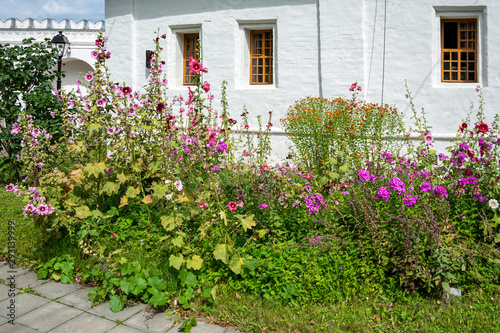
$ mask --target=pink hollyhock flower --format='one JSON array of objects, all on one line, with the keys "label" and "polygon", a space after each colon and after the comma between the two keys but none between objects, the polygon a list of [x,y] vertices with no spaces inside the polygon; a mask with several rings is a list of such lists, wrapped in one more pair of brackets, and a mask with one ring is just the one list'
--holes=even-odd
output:
[{"label": "pink hollyhock flower", "polygon": [[267,204],[259,204],[259,208],[262,210],[265,210],[263,209],[267,208]]},{"label": "pink hollyhock flower", "polygon": [[248,124],[244,126],[245,129],[249,129],[249,125]]},{"label": "pink hollyhock flower", "polygon": [[251,154],[246,150],[244,150],[244,156],[247,157]]},{"label": "pink hollyhock flower", "polygon": [[9,192],[14,190],[15,187],[12,183],[10,184],[5,187],[6,191],[10,191]]},{"label": "pink hollyhock flower", "polygon": [[33,206],[35,205],[29,204],[27,204],[24,210],[26,211],[33,212],[37,209]]},{"label": "pink hollyhock flower", "polygon": [[239,207],[243,207],[244,205],[244,203],[243,202],[239,202],[238,205]]},{"label": "pink hollyhock flower", "polygon": [[199,204],[200,208],[204,208],[209,206],[208,205],[202,201],[200,201]]},{"label": "pink hollyhock flower", "polygon": [[17,123],[14,123],[12,127],[11,134],[11,135],[15,135],[18,134],[20,129]]},{"label": "pink hollyhock flower", "polygon": [[206,93],[208,93],[210,90],[210,84],[206,81],[204,82],[204,86],[203,88]]},{"label": "pink hollyhock flower", "polygon": [[477,126],[476,124],[476,126],[478,129],[478,133],[484,133],[488,132],[489,128],[487,124],[483,123],[481,123],[481,124]]},{"label": "pink hollyhock flower", "polygon": [[201,72],[208,72],[208,70],[207,69],[202,67],[202,64],[203,63],[199,62],[192,57],[190,57],[190,61],[189,65],[190,71],[195,72],[193,73],[198,74]]},{"label": "pink hollyhock flower", "polygon": [[166,39],[166,34],[162,34],[164,35],[161,35],[161,38]]},{"label": "pink hollyhock flower", "polygon": [[94,74],[90,72],[85,74],[85,79],[90,82],[91,81],[94,79]]},{"label": "pink hollyhock flower", "polygon": [[93,50],[92,52],[91,50],[91,54],[92,58],[97,58],[98,54],[98,51],[97,50]]},{"label": "pink hollyhock flower", "polygon": [[114,134],[114,129],[112,128],[108,128],[107,130],[107,134],[111,135]]},{"label": "pink hollyhock flower", "polygon": [[43,163],[41,162],[40,162],[36,164],[36,166],[42,168],[43,167]]},{"label": "pink hollyhock flower", "polygon": [[159,104],[158,102],[157,108],[157,112],[160,113],[162,112],[165,106],[165,104],[161,102]]},{"label": "pink hollyhock flower", "polygon": [[192,92],[190,87],[188,87],[189,92],[188,99],[186,102],[186,105],[189,105],[193,103],[194,99],[194,92]]},{"label": "pink hollyhock flower", "polygon": [[433,142],[433,138],[431,134],[430,133],[424,136],[424,141],[427,143],[431,143]]},{"label": "pink hollyhock flower", "polygon": [[229,201],[228,208],[231,212],[232,211],[236,210],[238,207],[237,203],[232,201],[230,203]]},{"label": "pink hollyhock flower", "polygon": [[40,204],[36,209],[36,213],[40,215],[48,215],[49,213],[49,209],[48,205],[42,204]]},{"label": "pink hollyhock flower", "polygon": [[261,170],[266,171],[270,170],[270,169],[269,165],[265,164],[261,167]]}]

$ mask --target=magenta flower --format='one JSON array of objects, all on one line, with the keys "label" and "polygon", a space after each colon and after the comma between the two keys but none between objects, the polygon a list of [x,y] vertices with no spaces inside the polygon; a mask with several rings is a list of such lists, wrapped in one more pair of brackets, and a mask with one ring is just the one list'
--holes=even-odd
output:
[{"label": "magenta flower", "polygon": [[196,74],[200,74],[198,73],[203,72],[207,73],[208,71],[205,67],[204,69],[201,62],[199,62],[192,57],[190,57],[190,61],[189,65],[190,71],[194,72]]},{"label": "magenta flower", "polygon": [[24,210],[26,211],[33,212],[37,209],[33,206],[35,205],[29,204],[27,204]]},{"label": "magenta flower", "polygon": [[265,210],[263,209],[267,208],[267,204],[259,204],[258,208],[259,207],[261,210]]},{"label": "magenta flower", "polygon": [[89,72],[85,74],[85,79],[90,82],[91,81],[94,79],[94,74],[90,72]]},{"label": "magenta flower", "polygon": [[189,105],[193,103],[194,99],[194,93],[192,92],[190,87],[188,87],[189,92],[188,93],[188,100],[186,101],[186,105]]},{"label": "magenta flower", "polygon": [[230,203],[229,201],[228,208],[231,212],[232,211],[236,210],[238,208],[238,204],[235,202],[231,201]]},{"label": "magenta flower", "polygon": [[405,194],[404,202],[405,206],[409,208],[415,206],[419,195],[411,196],[407,194],[406,196]]},{"label": "magenta flower", "polygon": [[49,209],[48,205],[42,204],[40,204],[36,209],[36,213],[40,215],[48,215],[49,213]]},{"label": "magenta flower", "polygon": [[17,123],[14,123],[12,127],[11,134],[11,135],[15,135],[18,134],[20,129]]},{"label": "magenta flower", "polygon": [[91,50],[91,54],[92,58],[97,58],[98,54],[98,51],[97,50],[93,50],[92,52]]},{"label": "magenta flower", "polygon": [[42,168],[43,167],[43,163],[41,162],[40,162],[36,164],[37,167]]},{"label": "magenta flower", "polygon": [[371,179],[371,177],[369,171],[364,169],[360,169],[359,171],[358,169],[358,181],[370,181]]},{"label": "magenta flower", "polygon": [[203,88],[206,93],[208,93],[210,90],[210,84],[206,81],[205,80]]},{"label": "magenta flower", "polygon": [[10,191],[9,192],[14,190],[15,187],[12,183],[10,184],[5,187],[6,191]]},{"label": "magenta flower", "polygon": [[379,188],[375,197],[381,200],[388,201],[390,194],[386,187],[382,187],[380,188]]},{"label": "magenta flower", "polygon": [[403,181],[396,177],[393,177],[389,182],[389,188],[390,190],[394,190],[398,192],[398,194],[405,192],[405,185]]},{"label": "magenta flower", "polygon": [[436,198],[441,197],[448,197],[448,194],[445,188],[441,186],[436,185],[435,187],[434,185],[434,194]]},{"label": "magenta flower", "polygon": [[423,182],[420,187],[420,192],[422,193],[426,192],[431,191],[432,187],[432,185],[428,182]]},{"label": "magenta flower", "polygon": [[106,133],[110,135],[114,134],[114,129],[112,128],[108,128],[106,132],[108,132]]}]

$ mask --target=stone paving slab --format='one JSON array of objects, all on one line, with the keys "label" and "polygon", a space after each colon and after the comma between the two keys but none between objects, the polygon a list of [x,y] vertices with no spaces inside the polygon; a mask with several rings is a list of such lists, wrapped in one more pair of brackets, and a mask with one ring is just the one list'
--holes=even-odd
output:
[{"label": "stone paving slab", "polygon": [[46,332],[68,321],[81,314],[83,311],[69,307],[65,305],[54,302],[48,304],[19,317],[16,322],[38,330],[42,332]]},{"label": "stone paving slab", "polygon": [[0,326],[0,333],[40,333],[40,331],[35,330],[31,328],[25,326],[16,322],[15,325],[13,325],[8,323]]},{"label": "stone paving slab", "polygon": [[147,308],[147,304],[139,304],[132,307],[128,307],[119,312],[114,313],[110,310],[109,303],[107,302],[99,305],[89,310],[88,312],[101,316],[105,316],[106,318],[114,321],[119,320],[123,322],[140,312]]},{"label": "stone paving slab", "polygon": [[87,296],[90,289],[91,288],[82,288],[63,297],[58,300],[61,303],[86,311],[90,310],[92,306],[92,304],[91,300]]},{"label": "stone paving slab", "polygon": [[103,333],[113,328],[116,324],[115,322],[105,319],[96,316],[88,313],[84,313],[49,331],[51,333],[90,333],[88,332],[97,333]]},{"label": "stone paving slab", "polygon": [[164,313],[154,314],[150,313],[140,312],[124,322],[123,324],[141,330],[153,333],[163,333],[171,328],[174,323],[173,321],[166,319],[166,315]]},{"label": "stone paving slab", "polygon": [[[194,333],[225,333],[226,329],[222,327],[214,325],[211,325],[205,322],[198,321],[196,326],[192,327],[191,332]],[[179,329],[174,331],[175,332],[179,331],[180,333]],[[180,327],[180,326],[181,325],[177,326]]]},{"label": "stone paving slab", "polygon": [[50,281],[46,283],[34,288],[32,288],[41,294],[41,295],[46,297],[50,299],[57,299],[65,296],[77,290],[77,285],[73,284],[66,284]]},{"label": "stone paving slab", "polygon": [[2,301],[8,298],[9,298],[9,293],[10,287],[6,286],[8,285],[0,284],[0,301]]},{"label": "stone paving slab", "polygon": [[133,328],[120,324],[116,326],[111,330],[107,332],[109,333],[144,333],[144,331]]},{"label": "stone paving slab", "polygon": [[17,277],[15,282],[16,284],[16,288],[20,289],[23,288],[23,289],[28,288],[34,288],[39,286],[49,281],[48,279],[44,280],[38,280],[34,271],[30,271],[25,274]]},{"label": "stone paving slab", "polygon": [[18,294],[13,298],[10,298],[0,302],[0,316],[6,317],[7,313],[7,307],[11,304],[10,300],[14,299],[15,303],[15,311],[16,319],[23,315],[35,309],[43,306],[49,303],[50,300],[31,294],[24,293],[22,294]]}]

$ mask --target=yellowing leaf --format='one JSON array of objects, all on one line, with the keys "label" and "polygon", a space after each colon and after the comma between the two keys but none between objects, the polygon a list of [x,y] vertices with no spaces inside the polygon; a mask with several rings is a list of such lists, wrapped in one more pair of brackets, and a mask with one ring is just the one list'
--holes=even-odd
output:
[{"label": "yellowing leaf", "polygon": [[161,184],[157,184],[152,187],[153,193],[153,197],[156,198],[161,198],[165,197],[168,191],[169,191],[169,187],[167,185]]},{"label": "yellowing leaf", "polygon": [[172,244],[175,246],[180,248],[181,247],[184,245],[183,237],[181,236],[179,236],[177,237],[172,240]]},{"label": "yellowing leaf", "polygon": [[72,170],[69,175],[70,179],[74,182],[80,182],[84,177],[84,175],[81,169],[80,168],[78,169]]},{"label": "yellowing leaf", "polygon": [[97,124],[93,123],[95,124],[90,124],[88,127],[89,134],[92,135],[94,131],[95,132],[99,132],[102,127],[101,125]]},{"label": "yellowing leaf", "polygon": [[174,216],[171,215],[167,217],[166,216],[162,216],[161,219],[161,225],[168,231],[175,229],[176,225]]},{"label": "yellowing leaf", "polygon": [[256,240],[257,240],[265,236],[267,232],[267,230],[265,229],[261,229],[259,230],[254,232],[252,236],[253,239]]},{"label": "yellowing leaf", "polygon": [[128,198],[135,198],[139,193],[140,195],[140,189],[139,187],[135,188],[131,186],[130,186],[127,188],[126,195]]},{"label": "yellowing leaf", "polygon": [[227,221],[225,211],[220,211],[219,216],[220,214],[221,219],[223,219],[225,225],[227,226]]},{"label": "yellowing leaf", "polygon": [[100,177],[98,176],[105,173],[105,171],[107,168],[104,162],[99,162],[101,163],[91,163],[84,167],[83,171],[89,175],[93,175],[96,178]]},{"label": "yellowing leaf", "polygon": [[229,263],[229,268],[236,274],[240,274],[244,266],[244,258],[242,257],[237,253],[235,253],[232,257],[230,262]]},{"label": "yellowing leaf", "polygon": [[185,261],[182,254],[180,254],[177,256],[175,256],[172,254],[169,259],[169,265],[179,270],[181,266],[184,262]]},{"label": "yellowing leaf", "polygon": [[151,204],[149,203],[153,202],[153,200],[151,196],[152,195],[148,195],[141,201],[146,204]]},{"label": "yellowing leaf", "polygon": [[192,259],[188,259],[187,262],[187,268],[190,269],[197,270],[201,269],[203,263],[203,259],[199,256],[197,255],[193,255]]},{"label": "yellowing leaf", "polygon": [[133,162],[131,165],[133,170],[137,172],[143,171],[142,170],[142,159],[138,159],[138,160]]},{"label": "yellowing leaf", "polygon": [[105,182],[107,183],[103,186],[102,191],[110,195],[114,193],[118,193],[119,189],[119,187],[116,183],[112,182]]},{"label": "yellowing leaf", "polygon": [[79,218],[80,219],[84,219],[90,216],[91,214],[89,207],[88,207],[84,205],[76,208],[75,209],[75,217]]},{"label": "yellowing leaf", "polygon": [[232,249],[232,245],[230,244],[218,244],[213,252],[215,260],[216,259],[218,259],[227,264],[229,260],[229,255]]},{"label": "yellowing leaf", "polygon": [[254,219],[254,214],[251,214],[248,216],[245,215],[242,219],[241,217],[241,224],[245,231],[249,229],[253,229],[251,228],[256,225],[256,223]]},{"label": "yellowing leaf", "polygon": [[122,173],[120,173],[117,177],[118,182],[121,184],[127,181],[129,178]]},{"label": "yellowing leaf", "polygon": [[127,196],[123,196],[120,200],[119,208],[120,207],[127,205],[128,205],[128,200]]}]

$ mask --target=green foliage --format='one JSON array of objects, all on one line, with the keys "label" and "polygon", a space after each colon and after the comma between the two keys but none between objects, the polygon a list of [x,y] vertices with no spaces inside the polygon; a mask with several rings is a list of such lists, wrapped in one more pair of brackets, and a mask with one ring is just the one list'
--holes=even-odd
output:
[{"label": "green foliage", "polygon": [[49,38],[42,42],[36,42],[33,38],[24,39],[20,45],[0,44],[0,118],[4,120],[0,125],[0,147],[6,151],[10,164],[10,170],[6,171],[4,164],[2,174],[3,178],[0,182],[5,182],[13,180],[19,181],[20,165],[16,157],[21,152],[21,135],[12,135],[11,131],[19,123],[18,118],[22,112],[37,119],[37,124],[40,128],[45,129],[52,135],[52,140],[56,141],[60,137],[61,123],[59,112],[62,108],[62,104],[53,93],[52,84],[57,74],[53,69],[57,55],[57,50],[51,48]]},{"label": "green foliage", "polygon": [[40,265],[35,268],[37,271],[37,279],[45,279],[50,278],[63,283],[68,284],[72,284],[74,281],[74,276],[75,264],[72,258],[68,254],[64,254],[66,255],[56,257],[52,259],[48,262]]}]

